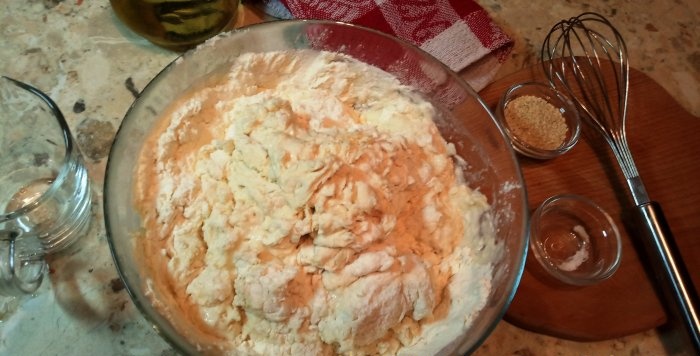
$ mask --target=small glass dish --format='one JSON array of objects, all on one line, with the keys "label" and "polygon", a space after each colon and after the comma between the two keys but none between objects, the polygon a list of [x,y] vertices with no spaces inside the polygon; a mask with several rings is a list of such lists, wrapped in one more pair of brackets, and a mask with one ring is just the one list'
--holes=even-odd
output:
[{"label": "small glass dish", "polygon": [[578,141],[580,134],[580,120],[579,113],[575,105],[567,96],[550,86],[539,82],[526,82],[513,85],[502,96],[496,108],[496,117],[503,128],[513,147],[517,152],[528,157],[544,160],[554,158],[570,150]]},{"label": "small glass dish", "polygon": [[619,266],[621,259],[621,240],[618,228],[610,215],[594,202],[582,196],[567,194],[550,197],[544,201],[531,216],[530,225],[530,245],[535,258],[548,273],[564,283],[581,286],[595,284],[612,276]]}]

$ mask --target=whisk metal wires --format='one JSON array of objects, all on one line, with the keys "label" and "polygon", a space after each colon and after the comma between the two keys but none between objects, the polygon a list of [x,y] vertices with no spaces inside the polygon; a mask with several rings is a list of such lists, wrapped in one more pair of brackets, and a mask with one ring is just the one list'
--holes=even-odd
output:
[{"label": "whisk metal wires", "polygon": [[[639,205],[650,201],[642,182],[627,143],[626,130],[626,123],[629,82],[629,65],[626,46],[621,35],[606,18],[594,13],[585,13],[577,17],[560,22],[554,26],[545,40],[542,49],[542,54],[544,70],[551,83],[569,93],[584,113],[583,118],[602,135],[611,148],[620,166],[630,188],[635,204]],[[606,81],[606,75],[614,79]]]},{"label": "whisk metal wires", "polygon": [[543,68],[551,84],[558,89],[569,94],[582,112],[584,121],[598,132],[607,141],[623,172],[636,207],[635,212],[639,223],[648,234],[646,242],[655,268],[661,272],[660,279],[672,302],[673,310],[683,323],[696,351],[700,354],[700,320],[696,308],[698,298],[659,204],[650,199],[639,175],[627,142],[626,125],[629,85],[629,65],[626,45],[619,31],[601,14],[587,12],[575,17],[561,21],[554,25],[544,40],[541,52]]}]

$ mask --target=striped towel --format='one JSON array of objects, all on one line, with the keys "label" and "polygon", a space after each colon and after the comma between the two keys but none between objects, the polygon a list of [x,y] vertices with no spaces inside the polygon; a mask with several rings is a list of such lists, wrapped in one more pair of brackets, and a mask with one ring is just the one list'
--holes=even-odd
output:
[{"label": "striped towel", "polygon": [[495,24],[484,9],[472,0],[337,0],[333,1],[321,0],[266,0],[267,7],[275,12],[270,15],[283,18],[314,19],[322,19],[346,22],[369,27],[411,42],[434,56],[460,75],[478,92],[492,80],[501,64],[507,59],[513,44],[512,39],[500,28]]}]

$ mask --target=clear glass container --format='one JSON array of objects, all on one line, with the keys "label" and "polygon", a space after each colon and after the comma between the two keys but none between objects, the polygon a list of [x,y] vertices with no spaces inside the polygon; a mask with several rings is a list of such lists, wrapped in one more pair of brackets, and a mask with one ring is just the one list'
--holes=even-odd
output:
[{"label": "clear glass container", "polygon": [[0,76],[0,185],[0,293],[7,294],[13,290],[23,292],[33,292],[40,284],[44,267],[43,255],[60,251],[72,245],[89,230],[91,219],[91,194],[90,183],[81,153],[74,144],[73,137],[61,112],[53,101],[45,94],[32,86],[4,76]]},{"label": "clear glass container", "polygon": [[595,284],[611,277],[619,266],[621,259],[621,239],[615,222],[605,210],[589,199],[578,195],[565,194],[551,197],[545,200],[532,215],[530,226],[530,244],[535,258],[549,274],[564,283],[581,286]]},{"label": "clear glass container", "polygon": [[378,67],[394,75],[403,83],[415,87],[439,109],[441,116],[435,122],[447,141],[454,143],[458,154],[466,160],[468,168],[464,173],[468,184],[483,193],[492,205],[498,244],[504,248],[500,260],[495,262],[492,280],[493,287],[486,307],[477,314],[469,330],[444,348],[440,354],[448,355],[469,353],[479,346],[501,319],[513,297],[523,271],[528,242],[526,193],[519,165],[503,132],[484,102],[465,82],[447,67],[415,46],[377,31],[336,22],[295,20],[271,22],[220,35],[210,44],[205,44],[175,60],[152,80],[126,114],[113,145],[107,165],[105,183],[105,210],[108,239],[116,265],[135,304],[165,338],[186,354],[204,352],[187,340],[197,332],[171,322],[157,311],[149,297],[154,292],[146,285],[147,277],[141,273],[135,243],[142,225],[141,218],[134,208],[133,196],[135,167],[145,139],[165,108],[182,93],[211,74],[225,69],[230,62],[243,53],[298,49],[311,49],[341,52]]},{"label": "clear glass container", "polygon": [[[579,113],[574,103],[565,95],[547,84],[536,82],[517,83],[508,88],[501,98],[495,110],[496,117],[504,129],[514,149],[519,153],[528,157],[542,160],[555,158],[571,150],[579,140],[581,123]],[[559,112],[566,127],[566,132],[561,139],[561,143],[554,147],[543,148],[538,146],[519,133],[517,128],[509,125],[506,115],[507,107],[517,99],[525,96],[529,96],[541,99]],[[547,127],[532,127],[533,131],[538,130],[551,130],[553,125]]]},{"label": "clear glass container", "polygon": [[231,27],[235,22],[240,0],[110,0],[111,6],[117,16],[126,26],[139,35],[159,46],[178,51],[186,50]]}]

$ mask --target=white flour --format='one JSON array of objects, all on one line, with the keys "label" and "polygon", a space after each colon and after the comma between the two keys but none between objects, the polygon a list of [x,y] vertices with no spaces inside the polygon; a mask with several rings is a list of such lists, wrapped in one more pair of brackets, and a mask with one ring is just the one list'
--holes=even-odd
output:
[{"label": "white flour", "polygon": [[453,148],[443,140],[432,121],[435,108],[385,72],[343,55],[325,52],[301,51],[242,55],[232,67],[226,79],[185,99],[166,117],[167,127],[146,150],[148,158],[141,169],[140,180],[158,187],[152,200],[144,196],[141,211],[155,223],[146,235],[161,249],[151,256],[165,259],[167,277],[153,277],[168,280],[181,310],[223,340],[230,354],[272,355],[389,354],[432,354],[467,330],[475,313],[485,306],[491,287],[492,258],[474,255],[484,243],[493,244],[493,231],[479,224],[489,207],[484,196],[468,188],[454,163]]}]

